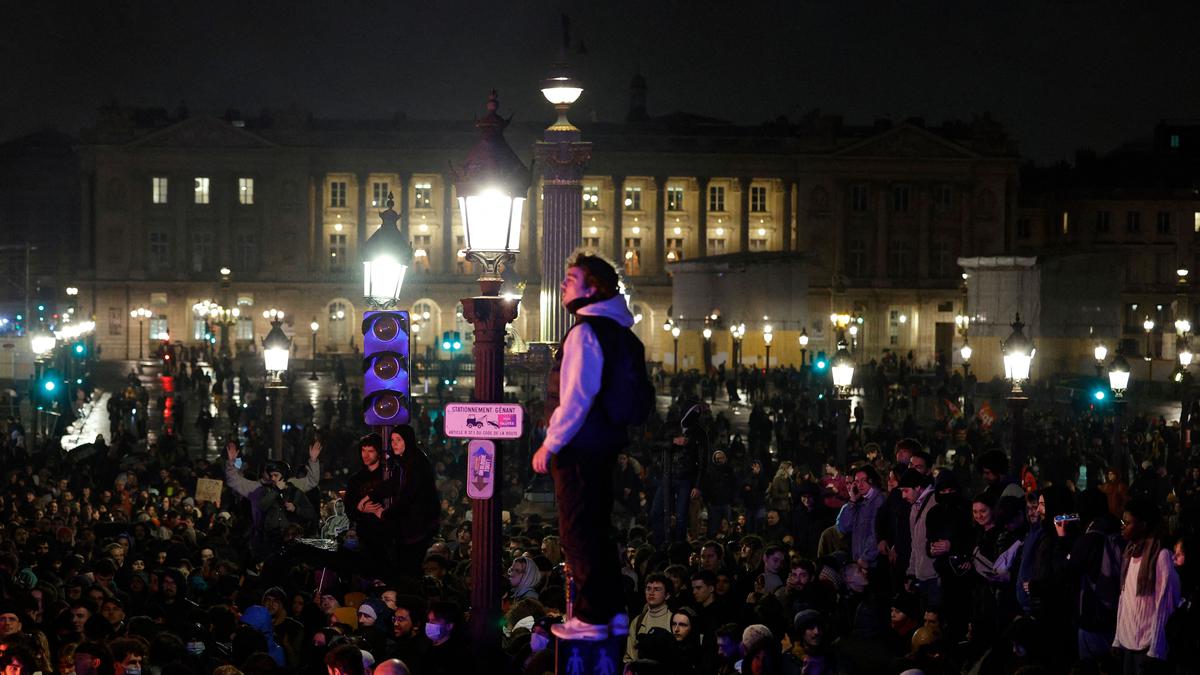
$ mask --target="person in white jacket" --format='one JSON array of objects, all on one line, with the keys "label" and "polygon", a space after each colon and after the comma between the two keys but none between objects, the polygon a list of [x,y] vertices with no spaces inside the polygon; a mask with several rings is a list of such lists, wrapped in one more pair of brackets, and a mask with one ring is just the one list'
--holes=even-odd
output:
[{"label": "person in white jacket", "polygon": [[1122,522],[1122,535],[1128,542],[1123,558],[1114,647],[1122,651],[1124,664],[1123,673],[1137,674],[1165,671],[1168,645],[1166,634],[1167,621],[1181,602],[1181,587],[1169,548],[1163,547],[1157,533],[1160,517],[1157,507],[1148,501],[1135,499],[1127,503]]},{"label": "person in white jacket", "polygon": [[618,275],[613,265],[598,256],[579,254],[571,260],[561,285],[563,306],[577,316],[576,324],[569,329],[548,378],[546,410],[550,417],[545,439],[532,458],[533,469],[541,474],[553,470],[561,545],[576,587],[572,618],[551,628],[560,639],[599,640],[628,633],[628,616],[623,611],[621,574],[616,549],[611,540],[614,472],[617,454],[628,443],[625,425],[614,423],[604,409],[602,385],[606,354],[615,360],[619,350],[630,343],[633,318],[623,297],[618,292]]}]

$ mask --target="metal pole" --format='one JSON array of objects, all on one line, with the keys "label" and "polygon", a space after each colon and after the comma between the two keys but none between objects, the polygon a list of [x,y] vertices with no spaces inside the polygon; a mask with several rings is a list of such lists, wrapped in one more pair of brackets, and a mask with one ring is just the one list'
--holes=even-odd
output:
[{"label": "metal pole", "polygon": [[[492,498],[472,500],[471,612],[470,629],[473,649],[487,653],[499,647],[499,635],[501,584],[501,524],[503,477],[503,455],[501,443],[497,442],[494,472],[496,483]],[[474,347],[475,380],[474,399],[478,402],[501,402],[503,398],[504,366],[504,341],[506,326],[517,317],[518,303],[498,297],[500,280],[484,279],[480,281],[481,296],[462,299],[463,317],[474,326]]]},{"label": "metal pole", "polygon": [[317,331],[312,331],[312,358],[311,373],[308,380],[316,381],[318,378],[316,371],[317,361]]},{"label": "metal pole", "polygon": [[673,340],[674,340],[674,351],[673,360],[674,372],[677,373],[679,372],[678,354],[678,344],[679,340],[676,336]]},{"label": "metal pole", "polygon": [[273,413],[272,428],[273,437],[272,458],[277,461],[283,461],[283,401],[286,391],[286,387],[281,385],[270,386],[271,392]]},{"label": "metal pole", "polygon": [[770,367],[770,356],[771,344],[765,345],[766,359],[765,372],[769,373]]},{"label": "metal pole", "polygon": [[850,410],[850,399],[844,398],[835,399],[837,420],[836,427],[837,438],[836,451],[838,467],[845,466],[847,455],[847,441],[849,433],[849,429],[848,418]]},{"label": "metal pole", "polygon": [[144,358],[144,339],[143,335],[144,319],[139,317],[139,361]]},{"label": "metal pole", "polygon": [[1013,468],[1019,475],[1027,460],[1026,453],[1022,440],[1023,432],[1023,413],[1030,400],[1024,395],[1015,395],[1008,398],[1008,402],[1013,418],[1011,450],[1011,464]]}]

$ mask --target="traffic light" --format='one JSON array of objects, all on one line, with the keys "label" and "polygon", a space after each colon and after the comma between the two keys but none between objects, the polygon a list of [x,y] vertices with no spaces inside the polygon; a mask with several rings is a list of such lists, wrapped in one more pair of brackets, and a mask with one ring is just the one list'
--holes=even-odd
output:
[{"label": "traffic light", "polygon": [[363,398],[364,421],[369,426],[388,426],[408,423],[410,418],[409,401],[410,390],[408,369],[409,353],[409,314],[405,311],[369,311],[364,313],[362,327],[364,351],[364,375]]},{"label": "traffic light", "polygon": [[86,358],[87,354],[87,345],[82,341],[73,343],[71,350],[71,353],[74,358]]},{"label": "traffic light", "polygon": [[819,351],[815,360],[814,364],[817,370],[822,371],[826,370],[828,365],[828,360],[824,351]]},{"label": "traffic light", "polygon": [[460,331],[444,331],[441,344],[443,350],[453,354],[461,351],[463,347]]}]

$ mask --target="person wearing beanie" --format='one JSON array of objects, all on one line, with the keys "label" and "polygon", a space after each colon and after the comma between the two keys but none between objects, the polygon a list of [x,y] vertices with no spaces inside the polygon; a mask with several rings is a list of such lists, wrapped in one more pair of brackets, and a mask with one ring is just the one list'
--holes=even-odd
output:
[{"label": "person wearing beanie", "polygon": [[276,585],[265,590],[262,599],[262,604],[266,609],[270,617],[276,642],[283,649],[288,667],[293,668],[299,665],[303,653],[305,632],[303,624],[291,617],[287,611],[288,597],[285,591]]},{"label": "person wearing beanie", "polygon": [[909,652],[913,636],[918,628],[922,625],[922,617],[919,600],[915,595],[901,592],[892,597],[890,611],[889,622],[893,647],[892,652],[894,656],[901,656]]},{"label": "person wearing beanie", "polygon": [[825,632],[825,619],[823,614],[816,610],[808,609],[797,613],[794,617],[785,647],[782,671],[787,672],[803,673],[807,675],[831,675],[837,672],[834,655],[828,646],[829,638]]}]

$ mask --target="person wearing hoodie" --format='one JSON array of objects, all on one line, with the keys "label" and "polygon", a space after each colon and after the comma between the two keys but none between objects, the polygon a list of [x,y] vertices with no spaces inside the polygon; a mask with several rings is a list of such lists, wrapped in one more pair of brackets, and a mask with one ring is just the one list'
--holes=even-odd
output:
[{"label": "person wearing hoodie", "polygon": [[284,650],[275,639],[274,628],[270,613],[264,605],[251,605],[242,614],[240,619],[241,623],[253,629],[262,635],[266,642],[267,652],[279,667],[287,667]]},{"label": "person wearing hoodie", "polygon": [[309,449],[309,460],[305,475],[300,478],[287,478],[287,466],[281,462],[270,462],[261,481],[250,480],[241,475],[238,446],[232,439],[226,446],[225,481],[232,491],[250,500],[252,521],[249,533],[251,551],[257,559],[264,559],[284,542],[283,532],[290,524],[297,523],[307,527],[314,523],[317,513],[304,494],[317,487],[321,474],[319,458],[322,447],[320,441],[315,441]]},{"label": "person wearing hoodie", "polygon": [[723,520],[732,521],[732,504],[735,494],[736,483],[733,469],[729,463],[726,453],[720,449],[712,453],[711,462],[704,476],[701,489],[707,509],[707,537],[712,538],[717,536]]},{"label": "person wearing hoodie", "polygon": [[568,331],[547,379],[546,413],[550,416],[545,439],[532,458],[533,470],[543,474],[553,470],[560,542],[577,589],[573,618],[551,629],[559,639],[604,640],[610,633],[620,636],[628,634],[628,617],[622,609],[623,589],[617,551],[609,535],[612,526],[613,484],[617,454],[628,442],[626,425],[613,423],[604,404],[604,374],[606,362],[621,364],[624,349],[633,353],[633,361],[644,348],[630,329],[634,321],[624,297],[618,291],[619,279],[615,268],[601,257],[580,253],[571,260],[561,285],[563,306],[578,318]]},{"label": "person wearing hoodie", "polygon": [[533,560],[527,557],[516,557],[508,569],[508,577],[511,587],[508,597],[510,603],[525,599],[539,599],[537,588],[541,581],[542,575]]}]

